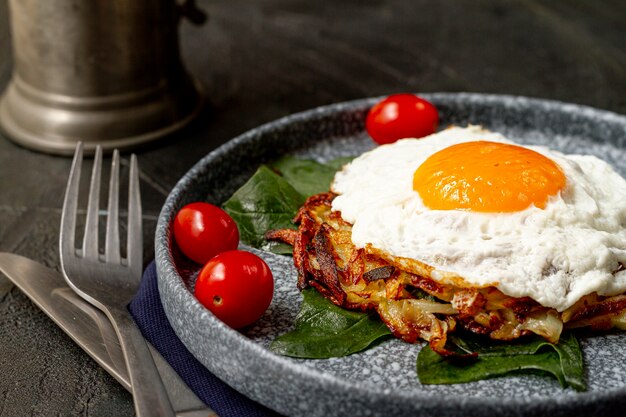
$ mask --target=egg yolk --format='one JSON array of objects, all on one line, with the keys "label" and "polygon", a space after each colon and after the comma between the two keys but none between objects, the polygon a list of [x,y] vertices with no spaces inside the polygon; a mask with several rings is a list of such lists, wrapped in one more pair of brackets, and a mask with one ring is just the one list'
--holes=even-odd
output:
[{"label": "egg yolk", "polygon": [[479,212],[512,212],[524,210],[533,204],[543,210],[550,196],[555,195],[565,187],[566,179],[561,169],[555,162],[539,153],[523,147],[509,144],[485,141],[474,141],[454,145],[435,153],[423,162],[414,173],[413,182],[413,189],[418,192],[424,203],[428,208],[436,210],[463,210]]}]

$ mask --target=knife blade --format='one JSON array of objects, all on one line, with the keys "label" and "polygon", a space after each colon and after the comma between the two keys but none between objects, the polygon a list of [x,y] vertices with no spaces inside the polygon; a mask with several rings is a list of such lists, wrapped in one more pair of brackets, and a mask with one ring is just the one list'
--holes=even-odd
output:
[{"label": "knife blade", "polygon": [[[63,277],[60,273],[41,264],[20,255],[0,252],[0,271],[25,294],[88,354],[126,389],[131,390],[129,379],[120,345],[116,333],[106,316],[99,310],[86,302],[67,286]],[[148,343],[158,369],[165,384],[167,392],[178,417],[218,417],[216,413],[209,409],[189,388],[156,350]]]}]

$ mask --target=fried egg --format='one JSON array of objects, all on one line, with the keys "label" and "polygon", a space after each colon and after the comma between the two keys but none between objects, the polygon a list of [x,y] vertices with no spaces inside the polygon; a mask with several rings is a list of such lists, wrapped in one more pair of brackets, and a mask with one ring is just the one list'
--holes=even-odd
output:
[{"label": "fried egg", "polygon": [[590,155],[566,155],[545,147],[519,145],[498,134],[473,125],[466,128],[454,127],[421,139],[404,139],[392,144],[380,146],[358,157],[336,174],[330,189],[338,195],[333,201],[332,210],[340,212],[343,219],[353,225],[352,240],[357,248],[370,247],[393,256],[415,260],[432,267],[431,278],[444,283],[459,279],[471,287],[494,286],[507,295],[514,297],[528,296],[544,306],[564,311],[586,294],[614,295],[626,292],[626,187],[626,181],[605,162]]}]

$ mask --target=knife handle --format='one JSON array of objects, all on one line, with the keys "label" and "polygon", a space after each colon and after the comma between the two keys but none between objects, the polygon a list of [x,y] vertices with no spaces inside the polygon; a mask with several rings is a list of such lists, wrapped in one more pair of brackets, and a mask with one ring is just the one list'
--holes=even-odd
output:
[{"label": "knife handle", "polygon": [[174,412],[160,375],[153,360],[147,344],[140,331],[128,312],[120,309],[107,309],[106,313],[114,327],[118,336],[124,355],[131,384],[136,413],[137,417],[155,416],[164,417],[174,417]]}]

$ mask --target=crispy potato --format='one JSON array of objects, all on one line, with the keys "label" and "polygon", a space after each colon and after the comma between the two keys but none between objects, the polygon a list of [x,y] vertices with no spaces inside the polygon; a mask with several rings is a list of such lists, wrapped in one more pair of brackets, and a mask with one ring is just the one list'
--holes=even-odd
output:
[{"label": "crispy potato", "polygon": [[299,230],[273,230],[266,233],[266,239],[283,241],[293,246],[294,264],[298,272],[298,287],[302,289],[311,286],[335,304],[346,309],[366,311],[375,310],[395,336],[411,343],[421,340],[428,341],[433,350],[445,356],[459,355],[446,349],[447,334],[459,327],[500,340],[512,340],[532,333],[540,335],[550,342],[557,342],[564,327],[588,327],[600,329],[624,325],[626,313],[626,295],[603,297],[594,294],[584,297],[575,305],[562,313],[540,305],[528,297],[516,298],[505,295],[494,286],[472,287],[461,277],[452,274],[439,280],[431,279],[432,267],[413,259],[397,257],[371,247],[356,248],[351,241],[351,225],[342,219],[340,213],[331,211],[331,204],[335,195],[329,192],[311,196],[299,210],[294,220]]}]

